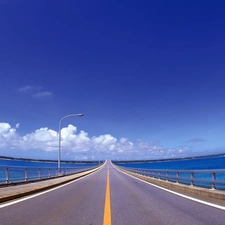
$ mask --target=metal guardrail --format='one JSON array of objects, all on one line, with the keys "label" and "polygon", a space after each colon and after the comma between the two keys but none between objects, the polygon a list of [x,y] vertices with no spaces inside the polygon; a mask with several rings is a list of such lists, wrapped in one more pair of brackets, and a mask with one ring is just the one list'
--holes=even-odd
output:
[{"label": "metal guardrail", "polygon": [[137,174],[154,178],[166,181],[170,181],[175,183],[179,183],[188,185],[202,187],[214,189],[225,190],[225,169],[219,170],[154,170],[150,169],[134,168],[123,167],[119,166],[121,168],[128,171],[133,172]]},{"label": "metal guardrail", "polygon": [[84,167],[71,167],[67,168],[61,167],[60,169],[51,167],[50,168],[44,167],[39,168],[35,167],[24,167],[12,166],[8,167],[4,166],[0,166],[0,185],[3,184],[7,184],[21,182],[32,181],[51,178],[79,173],[82,172],[92,169],[96,168],[100,165],[96,166]]}]

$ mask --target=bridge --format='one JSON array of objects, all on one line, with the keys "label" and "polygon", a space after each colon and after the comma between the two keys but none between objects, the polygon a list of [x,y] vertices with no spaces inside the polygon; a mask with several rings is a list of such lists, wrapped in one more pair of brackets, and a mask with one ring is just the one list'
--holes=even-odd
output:
[{"label": "bridge", "polygon": [[[70,176],[23,185],[19,185],[0,188],[0,200],[5,198],[5,201],[0,204],[0,224],[3,225],[66,225],[160,225],[185,225],[189,224],[200,225],[224,224],[225,218],[225,204],[223,199],[220,203],[212,203],[206,200],[201,200],[171,191],[135,177],[125,173],[115,168],[111,162],[107,161],[101,168],[84,175],[72,179],[68,182]],[[28,195],[21,194],[28,186],[32,187]],[[6,197],[11,196],[9,192],[20,195],[20,198]],[[50,189],[43,186],[45,182],[51,187]],[[60,181],[60,185],[55,182],[60,179],[68,179]],[[34,189],[40,187],[38,192]]]}]

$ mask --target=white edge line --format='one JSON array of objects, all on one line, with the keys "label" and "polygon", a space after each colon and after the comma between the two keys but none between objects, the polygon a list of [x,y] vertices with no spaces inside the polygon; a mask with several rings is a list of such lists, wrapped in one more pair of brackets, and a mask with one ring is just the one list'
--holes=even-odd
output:
[{"label": "white edge line", "polygon": [[105,164],[105,162],[98,171],[97,169],[95,172],[94,172],[84,176],[76,179],[67,183],[45,191],[35,194],[31,195],[27,197],[24,197],[20,199],[10,202],[0,205],[0,208],[3,208],[17,203],[33,198],[44,194],[55,190],[66,186],[71,184],[77,181],[85,178],[101,170]]},{"label": "white edge line", "polygon": [[126,175],[136,179],[145,183],[151,185],[155,187],[171,193],[187,199],[203,204],[216,208],[223,210],[225,210],[225,207],[223,206],[222,206],[215,204],[211,203],[201,200],[195,198],[182,194],[175,192],[165,188],[161,187],[157,185],[153,184],[141,179],[126,173],[118,169],[112,164],[113,167],[118,171]]}]

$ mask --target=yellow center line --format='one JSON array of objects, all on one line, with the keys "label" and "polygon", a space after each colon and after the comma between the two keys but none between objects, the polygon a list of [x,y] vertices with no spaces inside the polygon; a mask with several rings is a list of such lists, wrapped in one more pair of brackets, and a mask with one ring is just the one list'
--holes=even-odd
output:
[{"label": "yellow center line", "polygon": [[109,171],[109,167],[108,169],[107,177],[106,190],[105,201],[104,214],[103,225],[111,225],[111,211],[110,196],[110,182]]}]

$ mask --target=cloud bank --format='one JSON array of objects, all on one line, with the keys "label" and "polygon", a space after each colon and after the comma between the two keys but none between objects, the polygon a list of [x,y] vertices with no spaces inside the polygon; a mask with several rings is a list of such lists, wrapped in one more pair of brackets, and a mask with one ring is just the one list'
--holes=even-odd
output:
[{"label": "cloud bank", "polygon": [[[66,127],[62,128],[61,133],[62,154],[63,158],[72,159],[104,159],[108,158],[116,160],[160,159],[167,158],[182,157],[186,155],[187,151],[182,147],[171,149],[165,148],[159,144],[152,142],[144,142],[140,140],[133,142],[124,137],[118,139],[109,134],[104,134],[97,136],[89,137],[88,133],[82,130],[78,132],[77,127],[70,124]],[[32,153],[37,152],[42,152],[49,153],[54,152],[57,156],[59,137],[57,131],[44,127],[36,130],[23,136],[19,135],[18,130],[20,125],[16,124],[14,128],[8,123],[1,122],[0,125],[0,149],[4,150],[8,152],[11,150],[22,151],[27,151],[27,156],[32,158]]]}]

